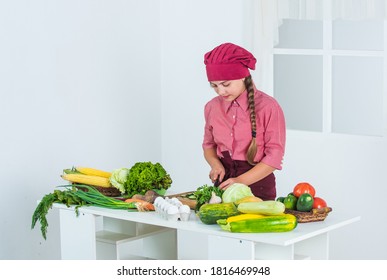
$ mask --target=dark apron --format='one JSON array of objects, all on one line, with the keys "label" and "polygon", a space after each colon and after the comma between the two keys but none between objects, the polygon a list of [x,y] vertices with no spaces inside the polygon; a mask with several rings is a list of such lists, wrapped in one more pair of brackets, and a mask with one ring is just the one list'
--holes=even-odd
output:
[{"label": "dark apron", "polygon": [[[251,189],[253,194],[263,200],[274,200],[276,197],[276,187],[275,176],[273,172],[266,177],[257,182],[252,184],[249,186]],[[222,152],[224,158],[220,158],[220,159],[225,169],[225,176],[223,182],[229,178],[234,178],[250,170],[253,166],[246,161],[234,160],[231,157],[228,152]]]}]

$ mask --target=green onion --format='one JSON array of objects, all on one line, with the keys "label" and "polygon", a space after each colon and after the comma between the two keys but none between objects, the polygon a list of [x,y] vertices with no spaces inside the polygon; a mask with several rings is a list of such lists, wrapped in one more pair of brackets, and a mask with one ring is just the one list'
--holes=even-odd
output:
[{"label": "green onion", "polygon": [[[135,209],[136,207],[135,203],[129,203],[113,198],[105,196],[94,188],[88,185],[84,185],[74,184],[73,186],[75,190],[73,190],[73,194],[80,199],[85,202],[89,205],[94,206],[98,206],[113,209],[120,209],[124,210],[131,209]],[[88,190],[86,191],[79,188],[84,188]]]},{"label": "green onion", "polygon": [[[42,235],[45,240],[46,238],[48,223],[46,216],[54,203],[60,203],[64,204],[68,207],[75,206],[75,212],[78,217],[79,213],[79,207],[86,206],[96,206],[114,209],[120,209],[125,210],[137,208],[135,202],[128,203],[117,199],[105,196],[93,187],[86,185],[73,184],[69,185],[64,185],[58,186],[66,189],[64,191],[56,190],[52,193],[46,194],[41,200],[35,210],[32,217],[31,229],[33,229],[38,221],[40,222]],[[87,188],[87,192],[83,190]]]}]

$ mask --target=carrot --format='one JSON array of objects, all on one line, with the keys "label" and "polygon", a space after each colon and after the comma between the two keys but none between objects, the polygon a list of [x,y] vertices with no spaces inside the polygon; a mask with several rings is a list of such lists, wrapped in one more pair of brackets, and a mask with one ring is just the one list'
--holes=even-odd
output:
[{"label": "carrot", "polygon": [[130,198],[125,200],[126,203],[133,203],[137,209],[137,210],[141,212],[150,211],[154,211],[155,209],[153,204],[144,200],[135,198]]}]

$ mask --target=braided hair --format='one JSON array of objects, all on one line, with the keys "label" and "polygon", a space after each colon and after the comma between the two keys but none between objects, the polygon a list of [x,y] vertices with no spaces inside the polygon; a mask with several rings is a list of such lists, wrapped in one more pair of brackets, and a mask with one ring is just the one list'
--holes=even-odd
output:
[{"label": "braided hair", "polygon": [[256,115],[255,110],[254,91],[254,87],[251,75],[250,75],[245,78],[244,83],[247,90],[248,96],[248,105],[250,112],[250,118],[252,130],[252,139],[251,141],[248,149],[246,155],[247,160],[250,165],[255,165],[254,159],[257,152],[256,135]]}]

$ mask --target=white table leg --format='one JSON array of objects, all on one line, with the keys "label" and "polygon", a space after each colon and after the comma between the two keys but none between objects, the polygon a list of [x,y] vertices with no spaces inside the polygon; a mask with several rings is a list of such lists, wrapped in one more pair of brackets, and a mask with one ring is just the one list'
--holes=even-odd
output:
[{"label": "white table leg", "polygon": [[293,260],[294,258],[294,245],[283,246],[267,244],[265,243],[256,243],[255,246],[255,257],[256,259],[267,260]]},{"label": "white table leg", "polygon": [[329,258],[329,237],[328,232],[321,234],[310,238],[299,242],[294,244],[295,248],[295,254],[302,257],[303,256],[309,256],[310,259],[317,260],[328,260]]},{"label": "white table leg", "polygon": [[193,260],[208,259],[208,254],[207,250],[208,246],[208,234],[201,233],[177,229],[177,258],[180,260]]},{"label": "white table leg", "polygon": [[96,259],[96,245],[95,222],[95,215],[80,213],[78,217],[73,210],[60,209],[59,216],[60,214],[60,224],[61,246],[61,258],[65,260],[87,260]]}]

